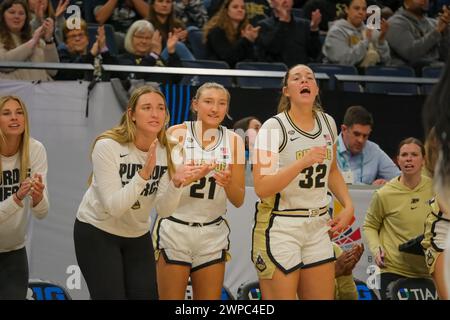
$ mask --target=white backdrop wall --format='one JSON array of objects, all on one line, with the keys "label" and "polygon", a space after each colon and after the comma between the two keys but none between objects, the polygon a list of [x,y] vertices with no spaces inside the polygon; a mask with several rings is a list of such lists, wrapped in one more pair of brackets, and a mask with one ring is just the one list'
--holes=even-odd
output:
[{"label": "white backdrop wall", "polygon": [[[18,95],[24,99],[29,110],[31,131],[32,136],[41,141],[47,149],[49,167],[48,174],[48,186],[50,205],[50,212],[46,219],[33,222],[33,232],[28,246],[30,259],[30,277],[53,281],[65,287],[68,276],[66,272],[68,267],[76,264],[73,241],[73,225],[77,209],[87,186],[87,179],[91,171],[90,152],[92,141],[101,132],[117,124],[120,118],[122,111],[109,83],[98,83],[91,94],[89,116],[85,117],[88,82],[62,82],[40,83],[0,81],[0,95],[11,94]],[[227,265],[225,280],[225,285],[235,297],[237,290],[243,282],[256,280],[256,273],[250,259],[252,225],[257,198],[252,187],[247,187],[245,203],[241,208],[237,209],[229,205],[228,218],[231,228],[231,253],[233,258]],[[373,190],[351,190],[356,204],[356,219],[352,227],[352,232],[357,231],[363,220],[365,211]],[[366,252],[355,271],[356,276],[363,281],[367,278],[366,271],[370,258]],[[88,291],[83,280],[80,289],[68,290],[73,299],[89,299]],[[350,241],[344,246],[352,245]]]}]

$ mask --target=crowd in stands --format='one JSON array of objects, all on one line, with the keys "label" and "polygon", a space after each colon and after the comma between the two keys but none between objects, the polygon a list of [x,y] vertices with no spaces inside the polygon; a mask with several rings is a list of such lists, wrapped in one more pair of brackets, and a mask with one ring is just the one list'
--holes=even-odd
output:
[{"label": "crowd in stands", "polygon": [[[423,66],[442,65],[449,51],[450,35],[450,0],[218,0],[104,0],[86,1],[64,0],[0,0],[0,61],[91,62],[96,55],[101,55],[103,61],[112,64],[155,66],[182,66],[182,60],[208,59],[225,61],[232,69],[239,62],[246,61],[283,63],[288,67],[298,64],[325,63],[356,66],[362,75],[365,67],[377,65],[408,65],[413,67],[419,77]],[[0,78],[31,80],[49,80],[55,77],[55,72],[0,69]],[[201,33],[206,57],[195,56],[197,42],[190,41],[189,33]],[[90,78],[87,74],[60,72],[55,79],[71,79]],[[79,6],[83,23],[74,24],[73,13],[68,8],[72,5]],[[180,77],[158,77],[151,81],[178,81]],[[367,13],[367,8],[373,4],[380,9]],[[379,14],[380,20],[372,19]]]}]

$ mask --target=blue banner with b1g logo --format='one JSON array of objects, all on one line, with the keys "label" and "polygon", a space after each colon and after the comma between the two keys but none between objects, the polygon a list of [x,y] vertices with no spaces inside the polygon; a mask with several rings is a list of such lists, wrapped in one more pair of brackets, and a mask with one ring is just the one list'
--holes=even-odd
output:
[{"label": "blue banner with b1g logo", "polygon": [[72,300],[66,289],[61,286],[47,281],[37,280],[30,280],[28,285],[27,300]]}]

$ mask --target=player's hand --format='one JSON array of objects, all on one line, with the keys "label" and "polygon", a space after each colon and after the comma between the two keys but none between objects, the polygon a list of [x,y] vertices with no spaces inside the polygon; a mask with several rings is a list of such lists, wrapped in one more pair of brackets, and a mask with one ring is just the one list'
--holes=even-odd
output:
[{"label": "player's hand", "polygon": [[37,173],[35,173],[32,178],[31,180],[31,184],[30,193],[32,200],[32,207],[37,206],[35,205],[39,204],[43,197],[43,192],[45,188],[45,186],[43,183],[42,175]]},{"label": "player's hand", "polygon": [[384,251],[380,246],[379,249],[376,254],[375,257],[375,261],[378,267],[383,268],[385,268],[385,263],[384,259],[385,257],[385,253]]},{"label": "player's hand", "polygon": [[176,171],[172,179],[173,183],[177,188],[188,185],[194,181],[196,181],[200,179],[210,172],[213,168],[213,166],[208,164],[198,165],[194,165],[193,163],[189,163],[178,166]]},{"label": "player's hand", "polygon": [[336,236],[348,227],[349,224],[354,215],[354,211],[353,207],[349,207],[351,208],[345,208],[329,221],[328,224],[331,227],[330,232],[333,236],[334,237]]},{"label": "player's hand", "polygon": [[313,147],[308,151],[307,151],[305,155],[305,156],[299,160],[304,162],[304,168],[307,168],[317,163],[321,163],[325,160],[326,156],[327,149],[325,145],[320,147]]},{"label": "player's hand", "polygon": [[16,197],[17,201],[15,202],[19,201],[18,205],[19,203],[25,199],[25,198],[29,193],[31,189],[32,184],[31,183],[31,178],[28,177],[21,183],[17,192],[16,193]]},{"label": "player's hand", "polygon": [[157,137],[151,144],[147,153],[147,159],[142,169],[138,172],[141,177],[145,180],[149,180],[150,179],[154,169],[156,165],[156,150],[158,143],[159,143]]},{"label": "player's hand", "polygon": [[231,180],[231,171],[229,167],[228,167],[225,169],[220,171],[216,171],[213,176],[215,179],[217,184],[222,187],[225,188],[230,184]]}]

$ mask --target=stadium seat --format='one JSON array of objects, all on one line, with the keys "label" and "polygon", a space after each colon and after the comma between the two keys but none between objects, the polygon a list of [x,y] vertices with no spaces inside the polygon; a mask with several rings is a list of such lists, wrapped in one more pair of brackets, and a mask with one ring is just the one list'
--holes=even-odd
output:
[{"label": "stadium seat", "polygon": [[[233,83],[231,77],[227,76],[218,76],[210,75],[212,76],[206,75],[202,76],[198,75],[198,76],[189,75],[183,77],[180,84],[189,84],[194,86],[198,86],[206,82],[216,82],[221,84],[226,87],[232,87]],[[228,64],[224,61],[212,60],[193,60],[195,61],[182,60],[183,67],[192,68],[226,69],[230,69]]]},{"label": "stadium seat", "polygon": [[[427,78],[440,78],[441,75],[443,71],[443,67],[441,66],[426,66],[422,68],[422,77]],[[423,94],[430,94],[433,87],[433,85],[423,85],[421,88]]]},{"label": "stadium seat", "polygon": [[389,284],[388,289],[391,300],[437,300],[437,292],[433,280],[424,278],[403,278],[393,282]]},{"label": "stadium seat", "polygon": [[259,285],[259,281],[255,281],[251,282],[246,282],[242,284],[241,285],[238,289],[237,294],[237,299],[235,300],[261,300],[261,295]]},{"label": "stadium seat", "polygon": [[[237,77],[237,84],[239,87],[252,88],[282,88],[282,78],[251,77]],[[270,71],[281,71],[285,72],[288,70],[287,66],[283,63],[276,63],[254,62],[238,62],[235,67],[236,69],[245,70]]]},{"label": "stadium seat", "polygon": [[[364,91],[372,93],[395,94],[399,94],[414,95],[418,94],[418,88],[416,84],[385,83],[367,83]],[[399,77],[415,77],[414,69],[408,66],[371,66],[366,68],[365,74],[372,76]]]},{"label": "stadium seat", "polygon": [[[311,63],[307,65],[315,72],[319,72],[326,73],[330,78],[328,85],[328,90],[336,90],[336,80],[334,76],[335,74],[352,75],[358,75],[358,71],[357,71],[356,67],[348,65],[330,64],[315,63]],[[361,92],[361,88],[359,84],[354,82],[343,82],[343,90],[349,92]]]},{"label": "stadium seat", "polygon": [[[118,46],[117,46],[114,33],[115,31],[113,26],[108,24],[103,25],[105,28],[106,44],[108,48],[110,53],[113,55],[117,55],[118,53]],[[97,24],[88,24],[88,30],[87,28],[89,40],[89,48],[91,48],[93,44],[96,40],[97,30],[99,25]]]},{"label": "stadium seat", "polygon": [[206,51],[206,47],[204,42],[203,41],[203,33],[201,29],[193,29],[188,31],[188,40],[191,46],[192,52],[196,59],[205,59],[207,58]]}]

